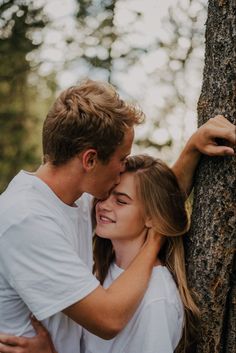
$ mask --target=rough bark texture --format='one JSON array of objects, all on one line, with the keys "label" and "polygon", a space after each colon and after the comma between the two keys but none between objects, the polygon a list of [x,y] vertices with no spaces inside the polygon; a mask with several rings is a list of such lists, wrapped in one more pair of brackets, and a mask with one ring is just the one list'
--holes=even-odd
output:
[{"label": "rough bark texture", "polygon": [[[190,285],[198,295],[200,308],[202,313],[200,335],[197,353],[235,353],[236,332],[235,291],[235,262],[236,234],[236,215],[235,211],[236,199],[236,157],[203,157],[196,174],[192,220],[192,224],[186,245],[187,257],[187,268]],[[206,41],[205,64],[202,90],[198,105],[199,125],[201,125],[216,114],[222,114],[227,115],[228,119],[235,124],[236,120],[236,0],[209,0],[208,15],[206,31]]]}]

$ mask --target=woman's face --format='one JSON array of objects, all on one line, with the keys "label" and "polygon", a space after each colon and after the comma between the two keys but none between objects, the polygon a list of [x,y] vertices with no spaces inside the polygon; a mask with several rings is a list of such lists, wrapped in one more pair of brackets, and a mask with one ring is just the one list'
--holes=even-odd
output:
[{"label": "woman's face", "polygon": [[126,172],[127,173],[122,174],[120,182],[113,190],[108,198],[103,201],[99,201],[96,207],[96,218],[97,224],[95,233],[101,237],[113,240],[130,240],[136,238],[142,234],[143,235],[146,228],[141,204],[137,197],[137,195],[134,174]]}]

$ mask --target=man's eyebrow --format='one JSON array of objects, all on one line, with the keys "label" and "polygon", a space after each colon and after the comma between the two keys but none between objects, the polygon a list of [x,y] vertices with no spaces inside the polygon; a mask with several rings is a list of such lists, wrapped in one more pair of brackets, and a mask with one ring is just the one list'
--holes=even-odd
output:
[{"label": "man's eyebrow", "polygon": [[133,199],[128,195],[125,193],[113,190],[112,193],[117,196],[124,196],[131,200]]}]

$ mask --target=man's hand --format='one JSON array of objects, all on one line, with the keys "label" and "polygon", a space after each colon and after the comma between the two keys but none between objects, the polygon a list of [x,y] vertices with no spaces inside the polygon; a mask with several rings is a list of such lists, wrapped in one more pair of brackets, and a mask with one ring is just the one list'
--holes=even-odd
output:
[{"label": "man's hand", "polygon": [[[236,145],[236,127],[225,118],[221,115],[218,115],[210,119],[195,132],[191,137],[188,143],[193,149],[197,150],[202,153],[211,156],[217,156],[234,155],[234,149]],[[217,139],[220,139],[224,145],[217,144]]]},{"label": "man's hand", "polygon": [[[179,184],[187,196],[190,194],[192,187],[194,173],[202,153],[211,156],[234,156],[235,152],[234,150],[236,143],[236,127],[221,115],[218,115],[210,119],[203,125],[191,136],[177,161],[172,168],[178,180]],[[222,143],[217,144],[217,140]]]},{"label": "man's hand", "polygon": [[40,322],[33,318],[31,318],[32,324],[36,332],[36,336],[32,337],[32,338],[12,336],[13,335],[0,334],[0,353],[57,353],[55,349],[48,331],[44,328]]},{"label": "man's hand", "polygon": [[165,236],[158,233],[151,227],[152,228],[148,228],[147,232],[147,236],[146,241],[145,243],[152,247],[156,249],[156,254],[158,255],[161,249],[165,242],[166,238]]}]

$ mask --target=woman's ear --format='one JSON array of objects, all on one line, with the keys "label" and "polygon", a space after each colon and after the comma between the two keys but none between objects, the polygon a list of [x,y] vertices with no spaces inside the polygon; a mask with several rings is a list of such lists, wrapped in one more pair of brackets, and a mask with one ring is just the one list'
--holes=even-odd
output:
[{"label": "woman's ear", "polygon": [[153,223],[151,218],[149,217],[148,217],[145,222],[145,226],[148,228],[152,228],[153,227]]},{"label": "woman's ear", "polygon": [[93,170],[96,165],[98,160],[97,155],[97,151],[94,149],[89,149],[85,151],[82,156],[82,161],[83,167],[86,171],[90,172],[89,171]]}]

